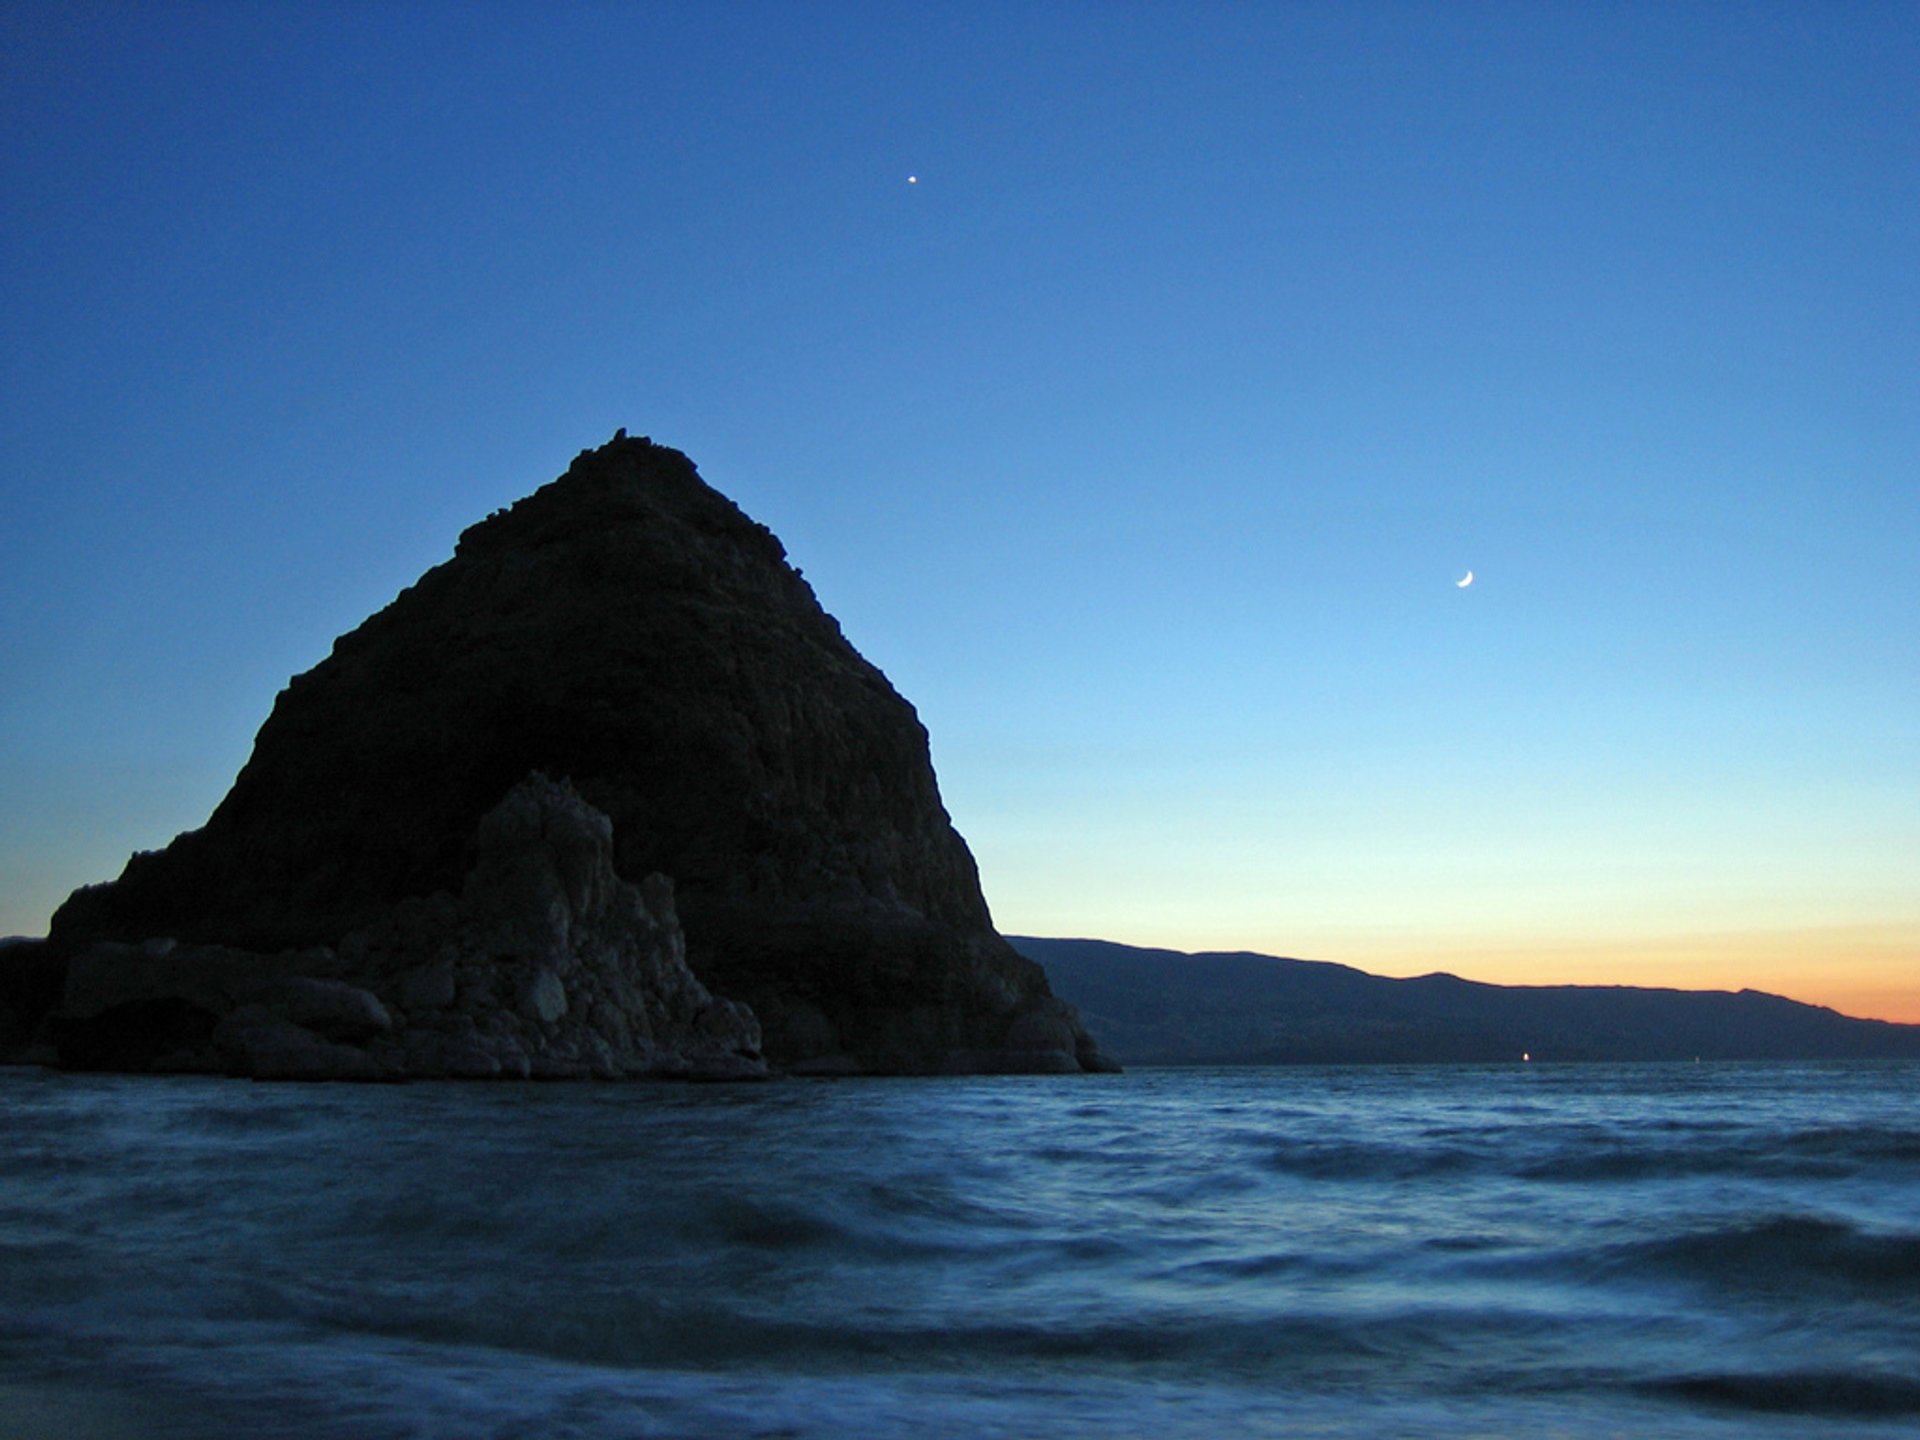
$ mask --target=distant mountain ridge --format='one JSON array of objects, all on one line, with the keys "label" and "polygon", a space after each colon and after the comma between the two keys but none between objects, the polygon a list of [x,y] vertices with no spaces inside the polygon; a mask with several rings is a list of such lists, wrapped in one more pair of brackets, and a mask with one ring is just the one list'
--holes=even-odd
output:
[{"label": "distant mountain ridge", "polygon": [[1750,990],[1731,992],[1587,986],[1502,987],[1439,973],[1405,980],[1376,976],[1347,966],[1240,952],[1183,953],[1096,940],[1008,936],[1011,945],[1046,970],[1055,993],[1075,1007],[1107,1051],[1124,1064],[1313,1064],[1459,1062],[1654,1060],[1788,1060],[1920,1058],[1920,1026],[1849,1018],[1829,1009]]}]

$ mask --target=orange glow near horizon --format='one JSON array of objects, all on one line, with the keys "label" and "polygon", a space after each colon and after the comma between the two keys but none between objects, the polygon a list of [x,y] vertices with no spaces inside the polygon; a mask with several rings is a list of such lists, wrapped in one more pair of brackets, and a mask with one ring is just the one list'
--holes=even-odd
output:
[{"label": "orange glow near horizon", "polygon": [[[1495,929],[1458,916],[1432,915],[1400,923],[1365,925],[1330,916],[1276,927],[1269,918],[1226,904],[1212,906],[1200,924],[1148,893],[1127,924],[1098,924],[1077,916],[1024,917],[1003,929],[1020,934],[1092,937],[1187,952],[1242,951],[1341,964],[1378,975],[1404,978],[1441,971],[1488,984],[1535,986],[1576,985],[1766,992],[1854,1017],[1920,1025],[1920,915],[1884,907],[1873,918],[1844,924],[1783,917],[1773,924],[1688,924],[1677,917],[1636,926],[1599,922],[1579,929],[1557,918]],[[1102,897],[1108,912],[1124,910],[1126,896]]]},{"label": "orange glow near horizon", "polygon": [[1504,940],[1475,945],[1454,941],[1417,949],[1404,943],[1342,946],[1340,954],[1324,953],[1302,958],[1331,959],[1379,974],[1406,976],[1445,971],[1473,980],[1506,985],[1622,985],[1655,988],[1765,991],[1805,1003],[1826,1006],[1852,1017],[1920,1024],[1920,924],[1839,926],[1720,932],[1583,941],[1551,938],[1528,944]]}]

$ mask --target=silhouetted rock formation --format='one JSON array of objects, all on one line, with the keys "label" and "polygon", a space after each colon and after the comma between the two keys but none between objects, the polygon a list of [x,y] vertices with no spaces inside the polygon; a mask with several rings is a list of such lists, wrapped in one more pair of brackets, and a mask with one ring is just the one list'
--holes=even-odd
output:
[{"label": "silhouetted rock formation", "polygon": [[72,955],[50,1030],[60,1061],[81,1068],[206,1072],[302,1079],[680,1076],[749,1079],[765,1074],[757,1024],[745,1006],[712,997],[687,967],[670,881],[654,874],[636,888],[613,874],[610,822],[563,786],[535,774],[511,791],[477,827],[477,859],[460,893],[406,898],[337,944],[268,955],[198,942],[91,943]]},{"label": "silhouetted rock formation", "polygon": [[1126,1064],[1324,1064],[1518,1061],[1524,1053],[1537,1061],[1794,1060],[1920,1058],[1920,1026],[1854,1019],[1829,1010],[1750,990],[1736,993],[1604,986],[1499,986],[1439,974],[1403,979],[1375,976],[1341,965],[1238,952],[1189,954],[1090,940],[1013,937],[1011,943],[1045,967],[1057,992],[1078,1006]]},{"label": "silhouetted rock formation", "polygon": [[1043,973],[994,934],[973,861],[940,802],[924,732],[912,709],[844,638],[769,532],[704,483],[683,454],[621,434],[549,485],[464,532],[451,560],[433,569],[282,691],[231,791],[202,828],[130,861],[119,881],[77,891],[53,918],[52,947],[67,956],[99,941],[270,952],[326,949],[374,995],[357,968],[355,940],[439,904],[432,924],[469,926],[431,896],[463,893],[463,907],[483,903],[468,873],[493,862],[475,838],[481,819],[533,771],[559,778],[611,822],[612,871],[627,881],[672,876],[691,970],[715,993],[752,1006],[774,1063],[823,1073],[1105,1069],[1073,1011],[1050,995]]}]

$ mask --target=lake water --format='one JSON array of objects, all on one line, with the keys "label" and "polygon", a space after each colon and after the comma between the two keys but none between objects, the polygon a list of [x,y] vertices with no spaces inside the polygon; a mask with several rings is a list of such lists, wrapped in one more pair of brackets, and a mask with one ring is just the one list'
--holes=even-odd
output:
[{"label": "lake water", "polygon": [[1501,1068],[1142,1071],[1115,1077],[802,1082],[716,1088],[620,1085],[346,1087],[95,1077],[0,1069],[0,1433],[21,1440],[150,1437],[540,1437],[1289,1437],[1912,1436],[1920,1432],[1920,1066],[1545,1066]]}]

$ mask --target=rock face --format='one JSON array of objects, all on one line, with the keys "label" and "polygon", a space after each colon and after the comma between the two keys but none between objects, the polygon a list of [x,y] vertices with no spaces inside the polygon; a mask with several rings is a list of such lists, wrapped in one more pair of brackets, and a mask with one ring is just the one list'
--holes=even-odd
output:
[{"label": "rock face", "polygon": [[267,954],[196,942],[92,943],[72,954],[48,1029],[58,1062],[84,1068],[226,1073],[288,1079],[557,1078],[668,1075],[695,1078],[750,1078],[765,1075],[758,1024],[745,1006],[713,997],[688,969],[670,881],[655,874],[635,888],[612,871],[611,823],[566,787],[536,773],[513,789],[477,827],[475,863],[457,897],[444,892],[402,900],[370,925],[347,933],[337,945]]},{"label": "rock face", "polygon": [[[852,1073],[1109,1068],[1040,971],[994,933],[972,859],[940,802],[924,730],[910,707],[844,638],[770,533],[702,481],[683,454],[622,433],[549,485],[464,532],[453,556],[348,635],[280,695],[231,791],[202,828],[130,861],[119,881],[77,891],[53,918],[52,946],[62,953],[165,935],[191,954],[325,950],[356,977],[393,925],[468,927],[507,893],[491,828],[528,798],[518,787],[534,771],[557,778],[599,816],[541,842],[588,851],[610,825],[611,868],[594,886],[645,885],[634,913],[669,934],[656,875],[672,876],[692,974],[759,1016],[767,1059],[790,1069]],[[564,1026],[580,1004],[559,962],[515,969],[513,1013],[523,1025]],[[445,972],[430,967],[366,989],[390,1009],[445,991]],[[347,1001],[275,1001],[288,1023],[299,1006]],[[363,1051],[388,1053],[377,1024]]]}]

